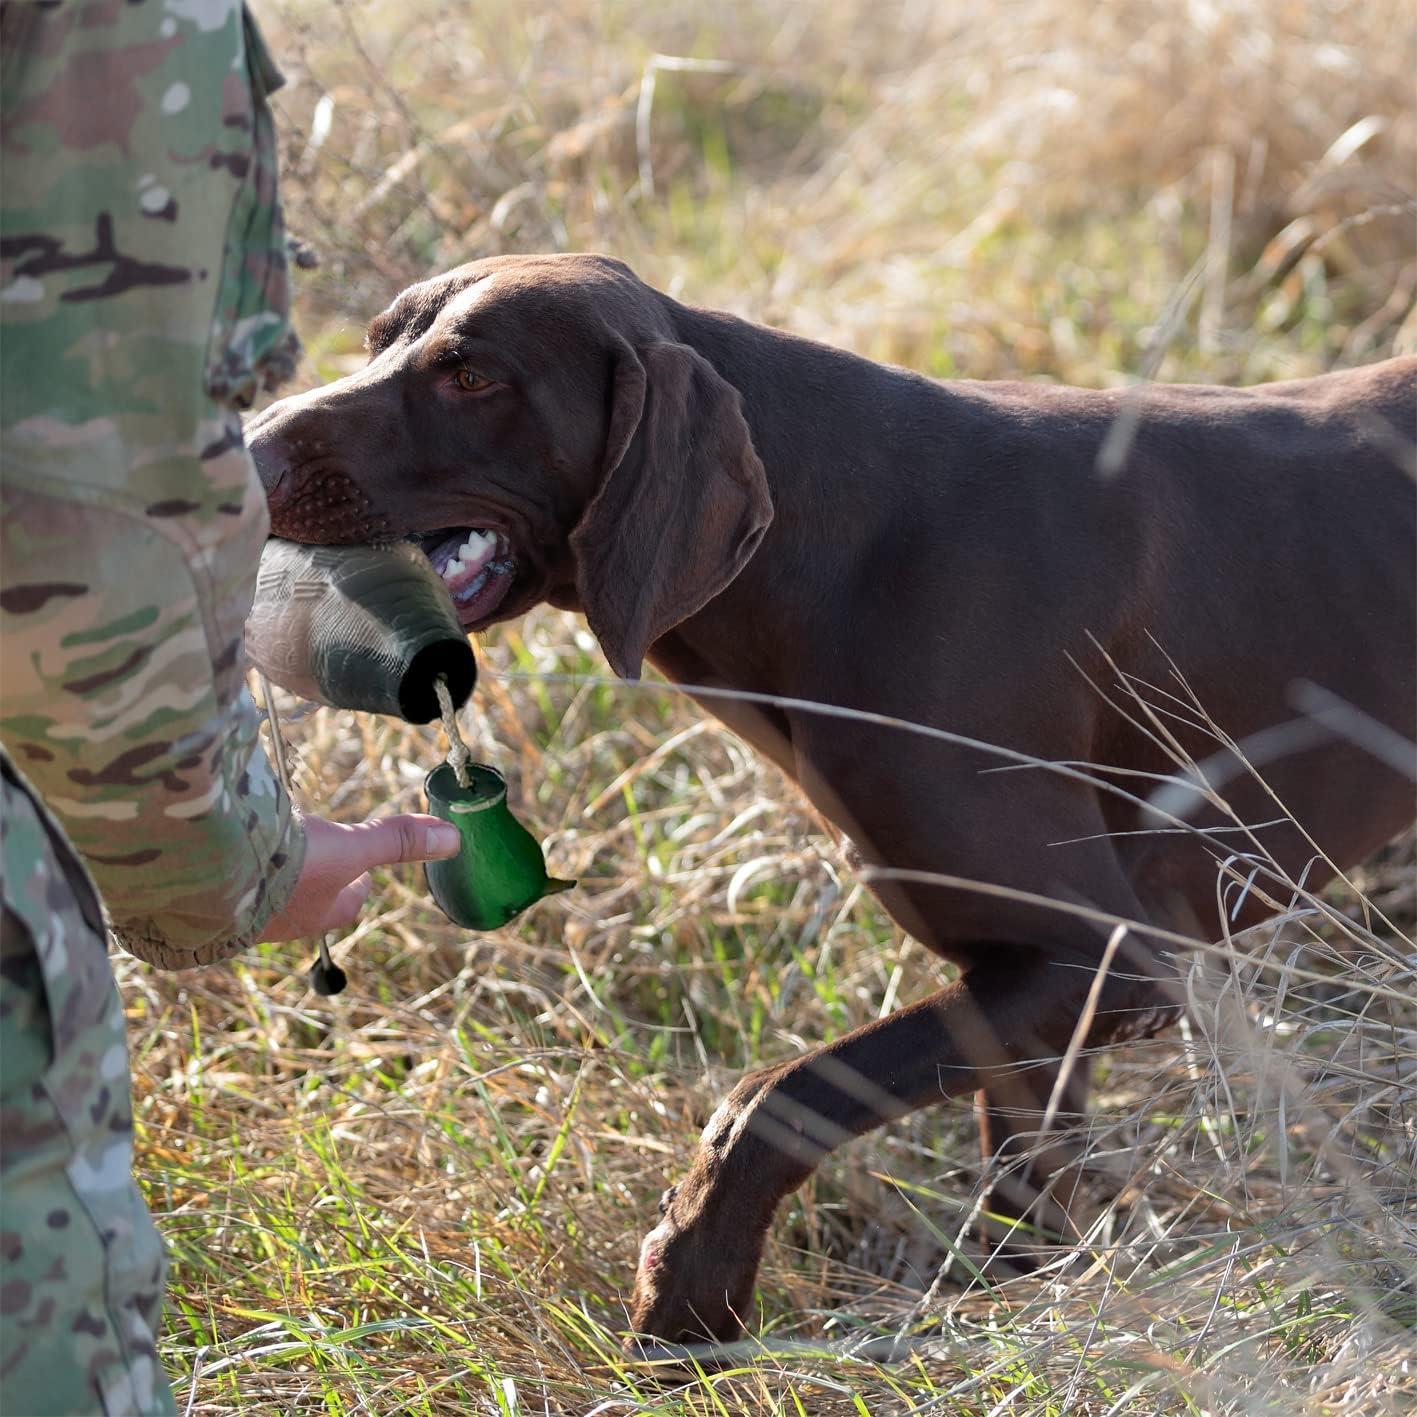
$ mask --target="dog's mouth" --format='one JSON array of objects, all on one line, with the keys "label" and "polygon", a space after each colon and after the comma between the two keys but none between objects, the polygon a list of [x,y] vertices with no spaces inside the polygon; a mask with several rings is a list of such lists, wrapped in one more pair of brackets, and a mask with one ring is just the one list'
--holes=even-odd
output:
[{"label": "dog's mouth", "polygon": [[517,566],[510,544],[501,532],[489,528],[457,528],[430,532],[417,538],[448,590],[464,628],[475,629],[486,623],[505,599],[515,582]]}]

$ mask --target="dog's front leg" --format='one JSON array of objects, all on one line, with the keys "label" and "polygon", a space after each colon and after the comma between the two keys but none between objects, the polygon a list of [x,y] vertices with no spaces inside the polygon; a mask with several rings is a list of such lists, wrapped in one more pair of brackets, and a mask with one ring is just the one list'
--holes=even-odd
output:
[{"label": "dog's front leg", "polygon": [[[926,1000],[799,1058],[749,1076],[737,1085],[707,1125],[688,1174],[665,1195],[660,1223],[643,1240],[631,1309],[635,1332],[671,1342],[727,1341],[741,1334],[771,1218],[780,1200],[799,1186],[835,1146],[922,1106],[989,1086],[1018,1068],[1059,1057],[1068,1047],[1093,976],[1086,962],[1000,948],[988,963]],[[1095,1047],[1126,1031],[1143,999],[1152,999],[1157,981],[1108,977],[1084,1042]]]}]

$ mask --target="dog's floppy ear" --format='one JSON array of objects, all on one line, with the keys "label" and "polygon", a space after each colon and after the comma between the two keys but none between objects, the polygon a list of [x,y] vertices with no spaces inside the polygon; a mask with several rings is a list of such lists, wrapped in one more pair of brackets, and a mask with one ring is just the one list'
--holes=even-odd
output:
[{"label": "dog's floppy ear", "polygon": [[741,411],[739,393],[692,347],[657,341],[636,350],[624,343],[617,358],[610,420],[600,486],[570,537],[581,606],[614,671],[624,679],[638,679],[645,652],[654,640],[697,611],[734,579],[757,547],[773,515],[765,474]]}]

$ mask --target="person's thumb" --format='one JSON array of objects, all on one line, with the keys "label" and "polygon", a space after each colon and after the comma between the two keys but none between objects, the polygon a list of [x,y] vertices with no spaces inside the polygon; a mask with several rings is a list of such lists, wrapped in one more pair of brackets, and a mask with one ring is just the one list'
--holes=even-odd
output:
[{"label": "person's thumb", "polygon": [[403,814],[370,820],[350,827],[350,842],[364,869],[393,864],[442,859],[456,855],[462,843],[456,827],[433,816],[424,814]]}]

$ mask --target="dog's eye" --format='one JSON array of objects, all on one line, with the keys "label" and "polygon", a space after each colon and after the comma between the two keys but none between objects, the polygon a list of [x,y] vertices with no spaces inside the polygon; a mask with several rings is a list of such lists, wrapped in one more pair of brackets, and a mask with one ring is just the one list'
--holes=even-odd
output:
[{"label": "dog's eye", "polygon": [[469,393],[483,393],[494,387],[495,381],[482,377],[467,369],[463,368],[456,371],[455,376],[455,382],[460,389]]}]

